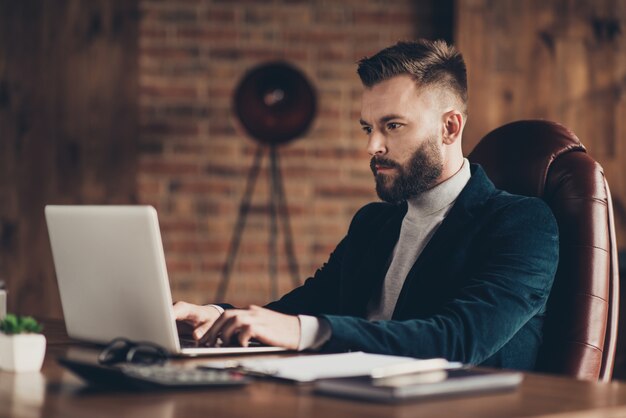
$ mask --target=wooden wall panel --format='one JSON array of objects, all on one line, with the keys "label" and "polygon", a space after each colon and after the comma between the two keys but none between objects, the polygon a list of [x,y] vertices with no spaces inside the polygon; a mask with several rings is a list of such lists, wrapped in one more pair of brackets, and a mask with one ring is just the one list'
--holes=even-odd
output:
[{"label": "wooden wall panel", "polygon": [[[626,250],[626,106],[626,0],[458,0],[456,41],[468,64],[470,97],[469,120],[465,136],[465,150],[470,151],[482,136],[491,130],[510,121],[529,118],[543,118],[560,122],[574,131],[585,145],[590,153],[604,168],[612,192],[616,216],[618,247]],[[620,332],[614,377],[626,379],[626,283],[621,284]]]},{"label": "wooden wall panel", "polygon": [[137,85],[137,44],[138,10],[136,0],[88,1],[0,0],[0,277],[7,282],[9,310],[39,316],[60,317],[61,311],[43,214],[44,205],[51,203],[119,203],[136,201]]},{"label": "wooden wall panel", "polygon": [[456,43],[464,55],[468,65],[470,97],[469,115],[464,147],[468,153],[483,135],[491,130],[510,121],[529,118],[543,118],[560,122],[574,131],[596,159],[603,165],[614,197],[619,246],[626,249],[626,180],[623,175],[626,162],[626,2],[622,0],[457,0]]}]

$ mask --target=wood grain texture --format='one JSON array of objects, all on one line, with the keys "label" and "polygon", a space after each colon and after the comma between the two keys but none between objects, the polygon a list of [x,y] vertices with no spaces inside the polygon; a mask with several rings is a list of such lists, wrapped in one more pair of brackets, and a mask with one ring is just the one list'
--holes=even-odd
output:
[{"label": "wood grain texture", "polygon": [[7,282],[9,310],[42,316],[61,316],[61,310],[43,214],[45,204],[92,203],[126,203],[136,201],[136,194],[137,80],[136,62],[138,14],[136,1],[87,1],[72,0],[49,2],[41,0],[0,1],[0,276]]},{"label": "wood grain texture", "polygon": [[522,2],[514,0],[458,0],[457,5],[457,18],[456,43],[465,57],[468,67],[470,98],[469,117],[464,139],[464,148],[468,153],[483,135],[499,126],[515,120],[534,118],[548,119],[561,123],[574,131],[594,158],[603,166],[614,197],[619,246],[626,249],[626,179],[623,174],[626,163],[626,33],[626,2],[618,0],[535,0]]},{"label": "wood grain texture", "polygon": [[[470,97],[469,115],[464,147],[468,152],[488,132],[508,122],[521,119],[538,118],[553,120],[566,126],[576,133],[591,155],[603,166],[613,196],[618,247],[626,249],[626,178],[623,171],[626,166],[626,2],[618,0],[553,0],[520,2],[515,0],[458,0],[457,5],[457,21],[456,42],[465,57],[468,66]],[[622,318],[620,328],[614,377],[626,379],[626,321]],[[626,286],[621,285],[621,318],[626,317]]]},{"label": "wood grain texture", "polygon": [[[526,374],[519,390],[475,396],[445,397],[391,405],[322,396],[312,393],[312,385],[296,385],[270,380],[255,380],[245,388],[229,389],[185,390],[153,392],[132,392],[119,389],[98,389],[88,387],[74,375],[62,369],[55,360],[59,356],[68,356],[85,361],[95,361],[97,351],[73,344],[65,345],[62,340],[62,324],[48,321],[46,335],[58,344],[49,345],[42,373],[32,373],[19,375],[0,371],[0,415],[16,416],[75,417],[95,416],[136,417],[270,417],[274,418],[323,417],[497,417],[622,417],[626,411],[626,383],[601,384],[545,375]],[[207,357],[193,360],[175,360],[177,365],[188,368],[207,361]]]}]

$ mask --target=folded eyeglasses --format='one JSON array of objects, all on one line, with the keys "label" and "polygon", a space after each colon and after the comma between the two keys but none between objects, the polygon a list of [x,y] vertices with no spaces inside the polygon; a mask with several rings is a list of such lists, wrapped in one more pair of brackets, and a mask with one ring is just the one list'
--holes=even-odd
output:
[{"label": "folded eyeglasses", "polygon": [[125,362],[130,363],[150,365],[155,364],[163,364],[169,356],[166,350],[162,347],[156,344],[148,342],[135,342],[125,338],[115,338],[101,351],[98,357],[98,363],[105,365],[112,365]]}]

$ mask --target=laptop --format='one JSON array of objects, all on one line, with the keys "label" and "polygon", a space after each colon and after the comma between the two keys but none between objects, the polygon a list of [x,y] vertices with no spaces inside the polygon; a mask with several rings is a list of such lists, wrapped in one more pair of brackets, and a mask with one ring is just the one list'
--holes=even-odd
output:
[{"label": "laptop", "polygon": [[233,347],[213,347],[185,346],[179,338],[172,307],[172,300],[156,209],[150,206],[65,206],[47,205],[44,210],[68,336],[75,339],[100,344],[106,344],[116,337],[124,337],[134,341],[145,341],[160,345],[173,355],[190,356],[258,353],[284,351],[284,348],[267,346]]}]

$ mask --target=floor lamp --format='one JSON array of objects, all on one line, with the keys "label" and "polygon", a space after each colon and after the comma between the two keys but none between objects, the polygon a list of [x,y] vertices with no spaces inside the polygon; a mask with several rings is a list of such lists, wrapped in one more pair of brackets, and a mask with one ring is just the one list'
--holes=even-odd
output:
[{"label": "floor lamp", "polygon": [[215,300],[223,301],[227,291],[232,271],[238,252],[251,204],[251,200],[264,156],[269,154],[269,191],[268,204],[270,221],[268,246],[270,287],[272,300],[278,297],[277,259],[278,255],[278,228],[280,223],[284,234],[285,252],[288,259],[288,264],[294,287],[300,284],[297,260],[294,251],[287,204],[279,161],[279,147],[297,138],[306,132],[315,116],[316,106],[315,92],[303,74],[296,68],[284,62],[271,62],[253,68],[244,76],[236,89],[234,97],[234,107],[238,118],[249,136],[258,143],[253,163],[248,173],[244,195],[241,201],[229,248]]}]

